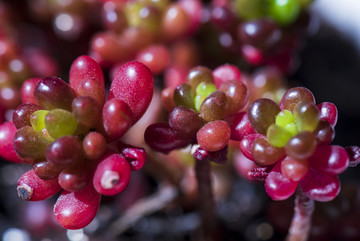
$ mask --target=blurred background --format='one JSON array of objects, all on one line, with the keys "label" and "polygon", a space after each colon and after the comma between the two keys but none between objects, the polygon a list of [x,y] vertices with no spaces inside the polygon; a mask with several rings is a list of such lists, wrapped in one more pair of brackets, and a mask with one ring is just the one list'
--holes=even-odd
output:
[{"label": "blurred background", "polygon": [[[200,223],[199,217],[193,203],[196,196],[196,185],[191,160],[180,166],[184,176],[180,184],[185,193],[181,193],[157,174],[156,165],[163,166],[157,162],[168,162],[171,170],[177,169],[179,159],[188,160],[189,156],[186,152],[178,151],[169,156],[152,154],[145,168],[132,176],[130,186],[120,195],[113,197],[103,197],[100,210],[94,221],[85,229],[69,231],[63,228],[55,221],[52,210],[55,198],[39,202],[26,202],[17,197],[16,184],[19,177],[31,166],[20,164],[15,164],[2,160],[0,164],[0,235],[3,241],[38,241],[137,240],[196,240],[196,233]],[[308,34],[302,41],[295,70],[285,74],[290,86],[301,85],[309,88],[314,94],[318,103],[327,101],[335,103],[339,112],[339,116],[334,143],[343,146],[360,145],[360,43],[360,0],[315,0],[309,9],[311,20],[307,30]],[[56,62],[47,66],[48,72],[39,70],[35,72],[59,76],[66,80],[71,63],[77,56],[89,53],[89,38],[102,29],[97,11],[99,7],[95,0],[90,0],[79,8],[87,9],[82,18],[70,18],[66,15],[47,12],[42,8],[41,1],[9,0],[0,0],[0,27],[9,29],[0,33],[11,32],[28,55],[33,56],[33,49],[42,49]],[[214,165],[214,180],[219,224],[224,232],[224,240],[243,240],[251,241],[284,239],[293,213],[293,199],[279,202],[272,201],[267,197],[262,184],[247,181],[243,172],[243,165],[248,165],[235,149],[232,154],[233,159],[224,166]],[[360,224],[358,220],[360,213],[360,197],[359,168],[351,168],[341,175],[342,190],[339,196],[333,202],[316,204],[310,240],[360,240]],[[143,213],[136,211],[143,207],[148,208],[148,212]],[[158,85],[161,86],[162,75],[158,75]],[[9,25],[1,25],[8,19],[12,19]],[[105,74],[109,77],[111,70],[105,68]],[[175,180],[178,173],[174,172]]]}]

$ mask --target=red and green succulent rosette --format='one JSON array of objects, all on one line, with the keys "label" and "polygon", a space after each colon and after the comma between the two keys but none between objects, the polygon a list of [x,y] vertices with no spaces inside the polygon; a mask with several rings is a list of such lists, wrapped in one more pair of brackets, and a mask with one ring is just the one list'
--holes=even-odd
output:
[{"label": "red and green succulent rosette", "polygon": [[139,170],[145,164],[146,154],[144,148],[134,147],[123,143],[120,139],[142,116],[147,109],[153,96],[154,82],[151,71],[143,64],[135,61],[124,64],[117,71],[112,82],[108,98],[106,98],[105,85],[102,71],[99,64],[88,56],[80,56],[72,64],[69,76],[69,84],[57,77],[36,78],[25,81],[27,88],[23,88],[22,95],[23,103],[13,112],[13,122],[7,122],[0,126],[0,134],[7,137],[0,139],[0,156],[14,162],[23,162],[31,164],[33,168],[21,176],[18,182],[17,192],[20,197],[28,201],[37,201],[46,199],[61,191],[60,195],[54,206],[54,213],[58,222],[67,229],[76,229],[83,228],[91,222],[96,214],[100,205],[101,195],[116,195],[123,191],[128,185],[132,171]]},{"label": "red and green succulent rosette", "polygon": [[168,122],[159,123],[155,123],[149,126],[145,132],[145,141],[153,150],[167,153],[175,149],[182,148],[190,144],[195,146],[197,150],[193,153],[196,159],[201,159],[205,156],[212,157],[215,162],[223,162],[224,160],[216,160],[215,156],[219,158],[226,158],[226,155],[219,155],[214,153],[221,152],[226,152],[229,141],[232,137],[232,123],[237,122],[238,118],[231,117],[246,107],[249,97],[249,91],[243,79],[240,70],[234,65],[225,64],[212,70],[204,66],[198,66],[191,69],[186,78],[186,82],[173,87],[171,86],[163,90],[162,94],[162,98],[164,105],[169,112]]},{"label": "red and green succulent rosette", "polygon": [[[283,200],[290,197],[299,186],[305,195],[313,200],[325,202],[334,199],[340,191],[340,182],[338,176],[349,166],[349,158],[345,149],[331,143],[335,135],[334,128],[337,121],[337,110],[335,105],[329,102],[324,102],[316,105],[315,99],[311,91],[302,87],[296,87],[286,91],[281,100],[279,105],[271,100],[263,98],[254,101],[249,107],[247,113],[249,122],[253,128],[253,133],[245,136],[240,143],[240,149],[244,155],[262,167],[259,171],[265,171],[265,190],[273,200]],[[251,175],[257,172],[254,170]]]}]

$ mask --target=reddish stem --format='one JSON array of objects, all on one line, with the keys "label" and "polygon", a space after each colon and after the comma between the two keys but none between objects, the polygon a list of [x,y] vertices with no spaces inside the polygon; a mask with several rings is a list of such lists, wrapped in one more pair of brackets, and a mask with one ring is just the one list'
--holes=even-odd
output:
[{"label": "reddish stem", "polygon": [[203,160],[196,160],[195,168],[196,176],[198,184],[198,207],[200,212],[202,224],[201,236],[201,240],[211,241],[218,240],[218,229],[215,211],[215,203],[212,189],[211,180],[211,167],[210,162],[207,158]]},{"label": "reddish stem", "polygon": [[312,214],[314,210],[314,200],[306,196],[300,188],[297,191],[295,201],[294,214],[288,234],[286,241],[304,241],[308,240],[309,235],[311,227],[311,222]]}]

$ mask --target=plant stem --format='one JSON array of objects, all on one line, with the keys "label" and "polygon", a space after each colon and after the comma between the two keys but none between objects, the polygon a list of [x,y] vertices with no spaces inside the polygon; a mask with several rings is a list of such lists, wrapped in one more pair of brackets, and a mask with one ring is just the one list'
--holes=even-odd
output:
[{"label": "plant stem", "polygon": [[304,241],[308,240],[309,235],[311,227],[311,222],[312,214],[314,210],[314,201],[306,196],[300,187],[297,191],[295,201],[294,214],[286,241]]},{"label": "plant stem", "polygon": [[195,169],[198,186],[198,209],[200,212],[202,224],[201,236],[201,240],[211,241],[218,240],[218,226],[215,211],[215,203],[212,190],[211,179],[211,166],[209,160],[205,159],[206,160],[196,160]]}]

